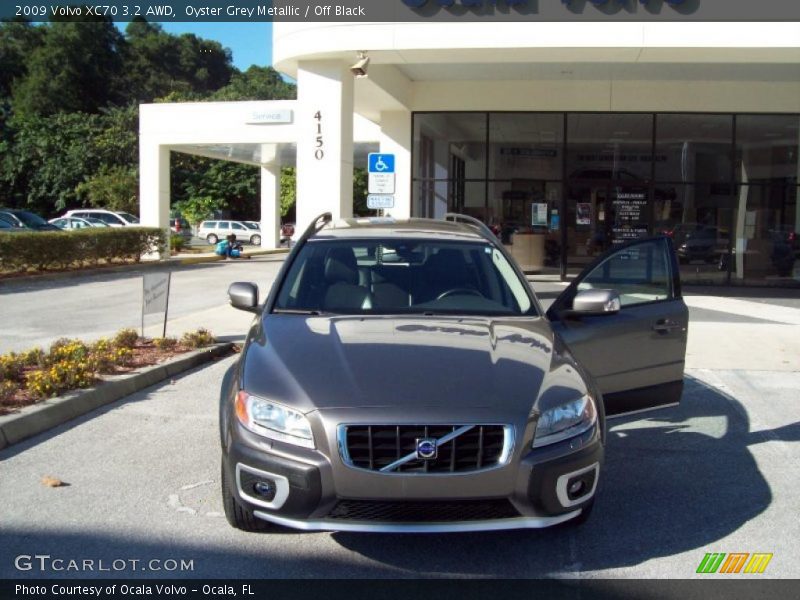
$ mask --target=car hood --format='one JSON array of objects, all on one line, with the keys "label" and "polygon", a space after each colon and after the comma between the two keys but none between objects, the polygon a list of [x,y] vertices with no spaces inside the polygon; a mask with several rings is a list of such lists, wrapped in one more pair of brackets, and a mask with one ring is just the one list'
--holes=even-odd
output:
[{"label": "car hood", "polygon": [[316,409],[370,407],[476,407],[530,410],[551,363],[553,334],[548,322],[541,318],[512,319],[425,317],[314,317],[275,314],[264,317],[253,329],[242,361],[241,386],[248,392],[310,412]]}]

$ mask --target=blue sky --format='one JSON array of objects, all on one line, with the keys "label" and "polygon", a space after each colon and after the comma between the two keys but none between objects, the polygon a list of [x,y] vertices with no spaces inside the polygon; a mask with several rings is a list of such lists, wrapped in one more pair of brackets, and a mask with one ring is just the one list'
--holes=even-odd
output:
[{"label": "blue sky", "polygon": [[[181,22],[159,23],[165,31],[174,34],[193,33],[199,37],[218,41],[224,46],[229,48],[233,54],[233,62],[236,67],[243,71],[253,64],[260,66],[272,65],[272,23],[238,22]],[[120,27],[124,30],[126,23],[119,23]]]}]

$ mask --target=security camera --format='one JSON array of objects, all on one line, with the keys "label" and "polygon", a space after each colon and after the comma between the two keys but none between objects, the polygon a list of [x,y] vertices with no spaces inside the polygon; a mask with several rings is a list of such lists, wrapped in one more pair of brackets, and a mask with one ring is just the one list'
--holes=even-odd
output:
[{"label": "security camera", "polygon": [[358,59],[350,68],[351,72],[355,78],[363,78],[367,77],[368,66],[370,62],[370,58],[363,52],[358,52]]}]

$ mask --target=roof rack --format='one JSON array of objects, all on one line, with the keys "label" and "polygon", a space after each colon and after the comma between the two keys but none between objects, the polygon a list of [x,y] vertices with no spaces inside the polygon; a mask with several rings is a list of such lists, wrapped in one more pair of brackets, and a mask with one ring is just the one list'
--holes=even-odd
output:
[{"label": "roof rack", "polygon": [[316,217],[310,224],[304,232],[299,240],[298,239],[297,245],[299,245],[306,241],[306,240],[320,230],[327,224],[332,221],[332,212],[325,212]]},{"label": "roof rack", "polygon": [[497,238],[491,230],[483,221],[471,216],[458,213],[446,213],[443,220],[455,222],[462,222],[474,226],[488,239],[496,242]]}]

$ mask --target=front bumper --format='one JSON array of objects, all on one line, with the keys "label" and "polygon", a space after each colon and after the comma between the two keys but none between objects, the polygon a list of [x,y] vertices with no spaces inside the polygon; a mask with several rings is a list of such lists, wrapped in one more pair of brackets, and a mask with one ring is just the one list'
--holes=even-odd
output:
[{"label": "front bumper", "polygon": [[[522,436],[523,447],[516,449],[513,459],[506,466],[473,473],[414,475],[390,474],[356,470],[344,465],[339,454],[306,449],[263,440],[234,423],[223,457],[231,489],[236,491],[240,502],[250,509],[256,517],[279,525],[304,530],[406,533],[486,531],[550,527],[577,517],[590,505],[596,492],[603,458],[603,440],[598,426],[578,437],[547,447],[530,450],[530,436]],[[259,497],[254,490],[253,481],[266,480],[274,487],[274,495]],[[576,478],[583,480],[583,491],[575,497],[570,496],[569,488]]]}]

